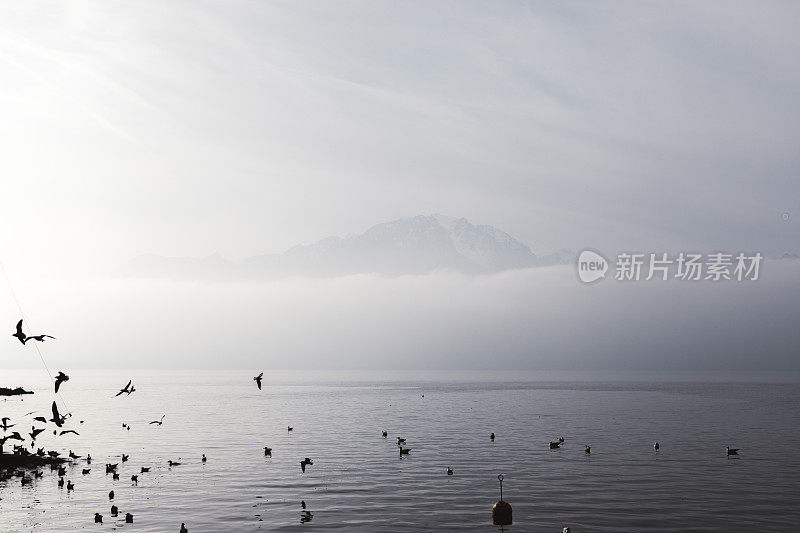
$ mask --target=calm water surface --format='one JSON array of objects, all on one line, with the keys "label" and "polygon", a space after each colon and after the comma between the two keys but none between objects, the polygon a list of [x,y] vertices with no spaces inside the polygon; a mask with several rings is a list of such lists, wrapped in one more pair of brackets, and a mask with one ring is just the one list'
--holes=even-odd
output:
[{"label": "calm water surface", "polygon": [[[800,485],[800,384],[604,381],[498,381],[302,376],[265,374],[264,389],[259,392],[247,372],[213,372],[73,371],[71,380],[63,385],[63,398],[74,417],[68,422],[81,436],[42,436],[40,447],[92,455],[91,473],[82,476],[83,460],[67,471],[76,488],[73,494],[57,487],[57,476],[48,469],[31,485],[22,487],[18,478],[0,483],[0,531],[125,530],[147,532],[176,532],[184,521],[191,533],[264,530],[389,531],[494,531],[489,510],[498,497],[497,474],[505,474],[504,495],[514,509],[513,531],[559,531],[566,524],[574,531],[798,531]],[[30,426],[28,411],[48,414],[53,395],[44,371],[1,371],[0,385],[34,388],[36,395],[0,401],[0,416],[10,416],[21,432]],[[121,466],[119,482],[105,474],[105,462],[119,463],[120,453],[130,453],[130,461]],[[110,398],[132,377],[138,391],[128,397]],[[412,453],[400,459],[394,437],[405,436]],[[113,488],[121,515],[113,520],[107,493]],[[143,466],[153,469],[132,486],[129,477]],[[742,448],[739,459],[727,459],[725,445]],[[547,443],[562,435],[566,441],[561,450],[550,450]],[[298,462],[308,455],[315,461],[303,475]],[[104,515],[104,525],[92,523],[95,511]],[[124,512],[134,513],[134,524],[124,524]],[[166,413],[163,426],[147,424]],[[272,458],[264,458],[263,446],[273,447]],[[182,465],[170,468],[166,461],[180,458]],[[592,445],[592,455],[583,454],[584,443]],[[657,455],[651,447],[656,439],[662,446]]]}]

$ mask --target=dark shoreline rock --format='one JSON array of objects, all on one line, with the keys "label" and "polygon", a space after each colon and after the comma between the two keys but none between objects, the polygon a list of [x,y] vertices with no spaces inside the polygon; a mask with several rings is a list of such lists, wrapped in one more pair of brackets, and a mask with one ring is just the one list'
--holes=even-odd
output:
[{"label": "dark shoreline rock", "polygon": [[12,396],[30,394],[34,394],[33,391],[28,391],[20,387],[16,387],[15,389],[11,389],[3,387],[0,387],[0,396]]}]

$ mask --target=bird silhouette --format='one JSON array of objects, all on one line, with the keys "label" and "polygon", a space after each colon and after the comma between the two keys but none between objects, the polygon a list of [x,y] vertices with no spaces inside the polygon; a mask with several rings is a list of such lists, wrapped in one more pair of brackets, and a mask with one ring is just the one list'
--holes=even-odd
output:
[{"label": "bird silhouette", "polygon": [[33,418],[34,421],[38,421],[44,423],[48,422],[46,421],[48,420],[44,417],[42,416],[38,416]]},{"label": "bird silhouette", "polygon": [[202,454],[202,459],[200,460],[204,463],[207,462],[207,458],[205,454]]},{"label": "bird silhouette", "polygon": [[66,420],[66,416],[60,415],[55,401],[53,401],[51,409],[53,417],[50,421],[54,422],[58,427],[62,427],[65,420]]},{"label": "bird silhouette", "polygon": [[138,475],[132,475],[131,477],[131,481],[136,484],[138,484]]},{"label": "bird silhouette", "polygon": [[121,459],[122,462],[127,462],[129,458],[129,455],[127,454],[122,454]]},{"label": "bird silhouette", "polygon": [[264,455],[266,456],[270,456],[271,458],[272,452],[272,448],[268,447],[264,447]]},{"label": "bird silhouette", "polygon": [[185,523],[181,523],[181,528],[179,532],[180,533],[188,533],[188,529],[185,527]]},{"label": "bird silhouette", "polygon": [[726,446],[726,454],[727,456],[738,455],[738,453],[740,449],[732,448]]},{"label": "bird silhouette", "polygon": [[287,432],[289,432],[293,431],[294,428],[290,426],[287,426]]},{"label": "bird silhouette", "polygon": [[313,465],[313,461],[310,458],[306,457],[305,459],[300,462],[302,472],[304,473],[307,465]]},{"label": "bird silhouette", "polygon": [[64,381],[68,381],[69,380],[69,376],[60,371],[59,371],[55,379],[55,393],[58,393],[60,386]]},{"label": "bird silhouette", "polygon": [[169,460],[168,463],[168,464],[171,468],[173,466],[177,466],[181,465],[181,463],[176,461]]},{"label": "bird silhouette", "polygon": [[411,450],[410,448],[404,448],[401,446],[399,446],[399,454],[400,456],[404,455],[408,455]]},{"label": "bird silhouette", "polygon": [[25,334],[22,329],[23,320],[21,318],[16,326],[16,331],[11,335],[16,338],[24,345],[28,338]]},{"label": "bird silhouette", "polygon": [[37,335],[29,336],[27,337],[26,341],[32,339],[40,342],[44,342],[46,337],[47,338],[56,339],[56,338],[50,335],[46,335],[42,334],[41,335]]},{"label": "bird silhouette", "polygon": [[556,442],[550,442],[549,445],[550,449],[558,449],[560,446],[560,442]]},{"label": "bird silhouette", "polygon": [[658,451],[660,447],[659,443],[657,442],[655,442],[653,448],[654,446],[654,451]]},{"label": "bird silhouette", "polygon": [[77,455],[71,450],[69,450],[69,455],[68,453],[69,458],[74,459],[80,458],[82,456]]},{"label": "bird silhouette", "polygon": [[60,477],[58,482],[58,486],[59,488],[63,488],[64,486],[64,478],[62,477]]},{"label": "bird silhouette", "polygon": [[41,433],[45,431],[45,428],[38,429],[32,426],[31,433],[30,432],[31,440],[35,442],[36,437]]},{"label": "bird silhouette", "polygon": [[133,523],[133,515],[130,513],[126,513],[125,520],[126,523]]},{"label": "bird silhouette", "polygon": [[103,523],[103,517],[101,514],[97,513],[95,513],[94,523]]},{"label": "bird silhouette", "polygon": [[5,432],[10,428],[15,426],[15,424],[7,424],[10,419],[9,417],[2,417],[4,418],[0,419],[2,421],[2,425],[0,425],[0,428],[1,426],[4,432]]},{"label": "bird silhouette", "polygon": [[493,441],[495,440],[495,434],[492,432],[490,436],[490,440]]},{"label": "bird silhouette", "polygon": [[120,396],[121,394],[126,393],[129,395],[132,391],[131,388],[132,384],[132,380],[129,380],[129,381],[124,388],[120,389],[120,390],[114,397]]},{"label": "bird silhouette", "polygon": [[82,469],[82,474],[84,475],[88,475],[90,473],[91,469]]},{"label": "bird silhouette", "polygon": [[584,448],[585,454],[591,454],[591,446],[587,445],[585,445]]},{"label": "bird silhouette", "polygon": [[159,426],[161,426],[163,424],[163,420],[165,416],[166,415],[162,415],[161,419],[149,422],[149,424],[156,424]]},{"label": "bird silhouette", "polygon": [[141,467],[141,472],[139,473],[145,473],[150,471],[150,467]]},{"label": "bird silhouette", "polygon": [[70,434],[81,435],[76,431],[71,429],[69,430],[62,430],[59,434],[59,436],[62,436],[66,434]]},{"label": "bird silhouette", "polygon": [[[115,517],[118,516],[118,508],[116,505],[112,505],[111,507],[110,514]],[[113,493],[113,491],[110,492]]]},{"label": "bird silhouette", "polygon": [[387,438],[388,434],[388,432],[386,431],[382,431],[382,436],[383,438]]},{"label": "bird silhouette", "polygon": [[397,437],[397,444],[400,445],[406,442],[406,439],[404,438]]},{"label": "bird silhouette", "polygon": [[451,467],[447,467],[447,475],[453,475],[453,469]]},{"label": "bird silhouette", "polygon": [[257,385],[259,390],[263,389],[262,388],[262,384],[263,372],[262,372],[257,376],[252,379],[257,383]]},{"label": "bird silhouette", "polygon": [[113,500],[115,496],[115,494],[113,490],[112,489],[109,493],[109,500]]},{"label": "bird silhouette", "polygon": [[74,483],[72,483],[69,479],[67,482],[67,491],[74,491]]}]

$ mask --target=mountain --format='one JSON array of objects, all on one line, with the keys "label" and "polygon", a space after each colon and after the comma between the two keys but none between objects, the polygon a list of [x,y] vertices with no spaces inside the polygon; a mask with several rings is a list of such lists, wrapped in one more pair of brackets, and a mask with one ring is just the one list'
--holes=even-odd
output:
[{"label": "mountain", "polygon": [[493,273],[511,269],[558,264],[571,261],[574,255],[567,251],[552,254],[540,261],[527,245],[498,229],[488,225],[473,225],[467,219],[436,215],[421,215],[378,224],[361,234],[347,237],[330,236],[308,245],[296,245],[282,254],[271,254],[251,257],[238,264],[228,261],[217,255],[202,259],[182,258],[169,258],[152,255],[140,256],[131,262],[126,273],[133,276],[219,279],[236,278],[277,278],[290,276],[325,277],[364,273],[376,273],[393,276],[409,274],[423,274],[439,270],[449,270],[472,275]]}]

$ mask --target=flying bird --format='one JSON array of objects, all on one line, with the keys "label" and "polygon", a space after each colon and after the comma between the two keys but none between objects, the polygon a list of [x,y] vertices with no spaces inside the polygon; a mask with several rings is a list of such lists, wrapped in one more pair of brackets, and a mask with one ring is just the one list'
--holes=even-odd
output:
[{"label": "flying bird", "polygon": [[45,417],[41,416],[34,417],[33,421],[38,421],[44,423],[48,422],[47,421]]},{"label": "flying bird", "polygon": [[25,344],[28,338],[25,334],[22,329],[22,325],[23,321],[24,320],[20,319],[16,326],[16,331],[12,336],[17,338],[23,345]]},{"label": "flying bird", "polygon": [[313,461],[310,458],[306,457],[305,459],[300,462],[301,469],[303,473],[305,472],[307,464],[308,465],[313,465]]},{"label": "flying bird", "polygon": [[62,436],[66,434],[70,434],[81,435],[76,431],[71,429],[69,430],[62,430],[59,434],[59,436]]},{"label": "flying bird", "polygon": [[58,393],[61,383],[62,383],[69,380],[69,376],[60,371],[59,371],[55,379],[55,393]]},{"label": "flying bird", "polygon": [[119,396],[124,393],[130,394],[132,392],[131,388],[132,382],[132,380],[129,380],[129,381],[125,387],[118,392],[115,396],[115,397]]},{"label": "flying bird", "polygon": [[56,339],[56,338],[50,335],[49,335],[41,334],[43,335],[28,336],[26,340],[30,340],[32,339],[40,342],[44,342],[46,337],[47,338]]},{"label": "flying bird", "polygon": [[161,419],[149,422],[149,424],[156,424],[160,426],[163,424],[163,420],[165,416],[166,415],[162,415]]},{"label": "flying bird", "polygon": [[32,429],[30,434],[31,438],[32,441],[36,439],[37,436],[41,433],[45,431],[45,428],[38,429],[32,426]]},{"label": "flying bird", "polygon": [[262,372],[257,376],[252,379],[256,382],[259,390],[263,389],[262,388],[262,384],[263,372]]},{"label": "flying bird", "polygon": [[60,415],[55,401],[53,401],[52,406],[52,410],[53,418],[49,420],[53,422],[59,427],[62,427],[65,420],[66,420],[66,416]]}]

